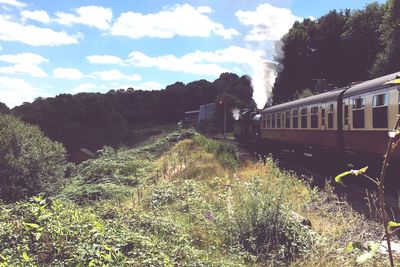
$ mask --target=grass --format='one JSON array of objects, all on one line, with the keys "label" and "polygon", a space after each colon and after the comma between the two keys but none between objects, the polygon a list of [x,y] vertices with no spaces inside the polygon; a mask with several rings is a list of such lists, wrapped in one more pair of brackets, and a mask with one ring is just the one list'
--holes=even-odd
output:
[{"label": "grass", "polygon": [[[118,149],[104,148],[99,158],[85,162],[75,168],[73,181],[54,199],[38,198],[7,205],[0,203],[0,266],[68,265],[157,266],[354,266],[356,257],[355,253],[348,253],[344,249],[350,241],[366,242],[374,238],[375,224],[368,221],[336,196],[328,185],[325,191],[318,190],[289,172],[282,172],[270,157],[265,163],[243,160],[238,157],[237,148],[228,143],[214,141],[192,132],[173,133],[133,149]],[[383,259],[378,256],[369,263],[382,265]],[[311,227],[303,223],[303,219],[311,221]]]}]

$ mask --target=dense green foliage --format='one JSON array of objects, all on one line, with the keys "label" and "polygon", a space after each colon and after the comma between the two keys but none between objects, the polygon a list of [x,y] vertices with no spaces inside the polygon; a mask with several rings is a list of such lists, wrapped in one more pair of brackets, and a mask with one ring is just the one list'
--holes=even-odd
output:
[{"label": "dense green foliage", "polygon": [[291,216],[291,212],[287,205],[287,196],[283,196],[288,192],[286,186],[290,187],[290,181],[278,180],[282,183],[273,187],[273,191],[269,188],[263,188],[262,183],[257,176],[246,185],[239,184],[234,187],[231,194],[242,200],[240,202],[236,202],[231,211],[231,224],[227,225],[228,237],[229,241],[240,244],[245,250],[258,257],[260,261],[286,262],[294,259],[300,254],[309,250],[312,246],[315,239],[310,229],[296,221]]},{"label": "dense green foliage", "polygon": [[0,199],[7,201],[13,201],[42,192],[53,194],[57,192],[65,182],[64,179],[67,166],[65,160],[65,150],[63,146],[45,137],[37,127],[26,124],[11,115],[0,115]]},{"label": "dense green foliage", "polygon": [[286,35],[282,39],[282,56],[276,59],[279,64],[278,75],[273,88],[273,103],[280,103],[293,99],[296,93],[312,87],[316,91],[325,89],[316,87],[316,79],[325,79],[325,82],[338,87],[347,85],[352,82],[362,81],[400,70],[400,11],[399,1],[390,0],[385,4],[374,3],[367,5],[364,9],[352,11],[348,10],[338,12],[334,10],[316,20],[306,19],[302,22],[296,22]]},{"label": "dense green foliage", "polygon": [[209,266],[215,263],[208,257],[206,253],[194,247],[190,238],[180,224],[143,212],[137,214],[135,210],[127,208],[123,210],[116,209],[111,205],[104,205],[97,210],[86,208],[81,208],[70,202],[57,200],[51,201],[36,197],[30,201],[18,203],[8,206],[0,206],[0,266],[33,266],[37,265],[76,266],[171,266],[178,263],[183,265],[202,266]]},{"label": "dense green foliage", "polygon": [[157,168],[154,161],[164,152],[179,140],[190,137],[194,133],[190,131],[185,131],[181,133],[174,132],[149,144],[132,149],[121,148],[117,150],[110,147],[105,147],[99,151],[98,158],[86,161],[77,166],[75,176],[71,180],[70,184],[64,189],[62,194],[78,203],[84,203],[107,199],[123,199],[131,196],[134,192],[135,187],[143,185],[152,180],[156,176]]},{"label": "dense green foliage", "polygon": [[[180,133],[175,132],[133,149],[118,149],[104,148],[99,158],[91,160],[70,169],[73,179],[61,194],[48,198],[39,195],[28,200],[6,204],[0,202],[0,266],[287,266],[293,264],[297,266],[351,266],[355,264],[353,255],[337,250],[350,241],[362,241],[358,237],[371,235],[359,232],[368,228],[362,219],[347,206],[332,195],[320,193],[291,173],[282,172],[270,158],[264,164],[238,160],[236,148],[226,143],[213,141],[189,131]],[[311,226],[303,225],[298,213],[312,220]],[[224,157],[231,157],[235,164],[224,164]],[[357,231],[357,238],[349,236],[348,231]]]},{"label": "dense green foliage", "polygon": [[208,153],[214,154],[216,159],[226,168],[236,169],[238,165],[238,159],[237,150],[232,144],[228,143],[215,141],[207,138],[201,135],[196,135],[193,139],[194,143],[198,145],[203,147]]},{"label": "dense green foliage", "polygon": [[400,51],[400,2],[396,0],[389,0],[385,7],[385,12],[383,18],[383,22],[380,28],[381,35],[380,38],[380,43],[384,46],[383,50],[379,52],[375,64],[372,69],[372,73],[376,76],[394,72],[399,71]]},{"label": "dense green foliage", "polygon": [[3,103],[0,102],[0,114],[8,114],[10,113],[10,109]]},{"label": "dense green foliage", "polygon": [[133,145],[140,139],[138,129],[155,125],[175,123],[181,120],[185,111],[198,109],[200,105],[218,101],[226,91],[228,102],[228,111],[232,107],[239,107],[254,106],[251,83],[247,76],[239,77],[235,74],[225,73],[213,82],[202,80],[186,84],[180,82],[167,86],[165,90],[155,91],[146,91],[130,89],[112,90],[105,94],[95,93],[82,93],[74,95],[63,94],[52,98],[38,98],[32,103],[25,103],[20,106],[13,108],[12,113],[27,122],[38,125],[46,135],[53,139],[63,143],[70,153],[84,147],[95,151],[106,145],[115,147],[120,144]]}]

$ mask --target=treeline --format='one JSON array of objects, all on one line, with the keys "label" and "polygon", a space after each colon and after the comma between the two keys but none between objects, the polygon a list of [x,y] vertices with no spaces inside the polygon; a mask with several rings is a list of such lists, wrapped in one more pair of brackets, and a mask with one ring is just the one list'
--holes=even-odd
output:
[{"label": "treeline", "polygon": [[252,96],[253,91],[249,77],[245,76],[240,77],[235,74],[225,73],[213,82],[202,80],[192,82],[186,85],[180,82],[167,86],[164,90],[150,91],[134,90],[133,88],[112,90],[105,94],[97,93],[80,93],[75,95],[63,94],[49,98],[38,98],[32,103],[26,103],[12,109],[11,113],[24,121],[39,126],[49,138],[63,143],[69,152],[76,151],[83,147],[96,150],[105,145],[116,146],[120,144],[135,144],[135,129],[178,122],[182,117],[185,111],[198,109],[201,104],[214,102],[226,92],[228,96],[230,106],[235,107],[255,106]]},{"label": "treeline", "polygon": [[398,71],[400,70],[400,0],[390,0],[384,4],[373,3],[368,5],[363,9],[354,11],[346,10],[338,12],[334,10],[316,20],[306,19],[302,22],[296,22],[287,34],[282,38],[283,46],[282,56],[275,59],[279,64],[279,69],[273,90],[273,104],[281,103],[290,100],[297,94],[306,89],[313,90],[317,79],[323,79],[337,87],[345,86],[354,81],[361,81]]},{"label": "treeline", "polygon": [[4,103],[0,102],[0,114],[9,114],[10,112],[10,110]]}]

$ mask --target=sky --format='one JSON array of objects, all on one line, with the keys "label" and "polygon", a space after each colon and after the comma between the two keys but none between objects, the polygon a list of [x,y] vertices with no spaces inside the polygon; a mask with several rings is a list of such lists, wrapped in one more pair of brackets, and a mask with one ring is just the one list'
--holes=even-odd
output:
[{"label": "sky", "polygon": [[374,1],[358,0],[271,0],[267,1],[251,0],[146,0],[118,0],[66,1],[42,0],[38,1],[26,0],[0,0],[0,101],[11,108],[26,102],[31,102],[38,97],[53,97],[61,93],[74,94],[81,92],[106,92],[112,89],[130,88],[146,90],[157,90],[179,81],[186,83],[203,79],[211,81],[216,79],[224,72],[230,72],[251,77],[254,90],[254,98],[259,108],[264,105],[275,79],[276,73],[269,67],[279,49],[279,40],[290,28],[296,20],[301,21],[305,18],[315,19],[334,9],[362,9],[367,4]]}]

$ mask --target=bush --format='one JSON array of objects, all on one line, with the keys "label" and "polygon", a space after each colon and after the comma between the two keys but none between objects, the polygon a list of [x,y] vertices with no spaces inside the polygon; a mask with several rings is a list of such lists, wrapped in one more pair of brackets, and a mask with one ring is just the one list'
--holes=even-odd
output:
[{"label": "bush", "polygon": [[0,198],[6,201],[15,201],[25,197],[34,195],[42,192],[52,194],[58,192],[64,180],[66,168],[65,153],[64,147],[60,144],[52,141],[43,135],[39,128],[24,123],[12,116],[8,115],[0,115]]},{"label": "bush", "polygon": [[289,262],[310,249],[315,241],[315,237],[311,230],[303,225],[293,217],[291,212],[283,203],[285,202],[282,195],[286,193],[279,190],[272,192],[263,192],[259,185],[259,181],[256,179],[243,187],[239,185],[231,194],[231,198],[241,200],[232,203],[229,212],[229,216],[224,224],[227,226],[222,228],[226,230],[227,244],[238,244],[246,251],[257,257],[257,261],[265,263],[283,264]]},{"label": "bush", "polygon": [[193,142],[198,145],[204,148],[208,153],[212,153],[215,157],[221,164],[224,168],[236,169],[238,165],[237,148],[236,150],[235,146],[229,143],[215,141],[198,134],[193,137]]},{"label": "bush", "polygon": [[80,207],[73,203],[59,199],[46,199],[38,196],[28,200],[0,206],[0,266],[241,266],[239,257],[232,262],[228,259],[222,258],[220,263],[218,258],[210,257],[205,250],[201,250],[195,246],[185,226],[173,220],[126,207],[117,209],[114,203],[110,202],[97,206],[97,209]]},{"label": "bush", "polygon": [[238,160],[236,148],[231,144],[227,143],[222,143],[222,142],[218,144],[215,154],[217,160],[226,168],[236,169],[238,164]]}]

